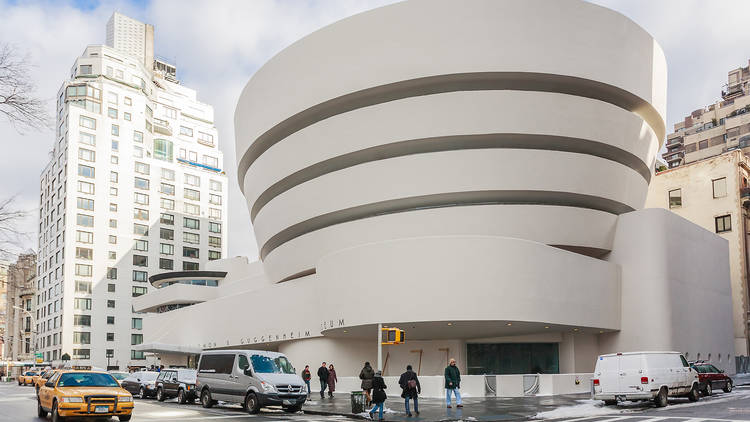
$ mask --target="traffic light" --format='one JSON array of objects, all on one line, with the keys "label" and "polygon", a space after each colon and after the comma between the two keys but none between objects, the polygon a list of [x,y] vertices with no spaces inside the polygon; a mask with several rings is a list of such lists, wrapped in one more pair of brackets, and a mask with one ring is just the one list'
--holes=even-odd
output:
[{"label": "traffic light", "polygon": [[400,329],[391,327],[391,328],[381,328],[382,339],[381,343],[384,345],[388,345],[401,344],[405,343],[405,331]]}]

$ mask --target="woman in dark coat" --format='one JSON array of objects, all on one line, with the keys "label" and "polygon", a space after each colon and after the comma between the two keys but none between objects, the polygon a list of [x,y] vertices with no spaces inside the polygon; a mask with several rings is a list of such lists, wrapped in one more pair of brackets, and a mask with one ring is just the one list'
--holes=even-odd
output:
[{"label": "woman in dark coat", "polygon": [[375,373],[369,362],[365,362],[364,366],[360,373],[359,377],[362,381],[361,383],[361,387],[365,395],[367,401],[366,405],[369,406],[372,401],[371,395],[372,385],[372,381],[374,377]]},{"label": "woman in dark coat", "polygon": [[411,365],[407,365],[406,371],[400,376],[399,383],[400,386],[403,390],[401,397],[405,399],[405,409],[408,417],[412,416],[409,406],[409,400],[412,399],[414,403],[414,409],[417,416],[419,416],[418,403],[418,394],[421,393],[421,386],[417,374],[413,372]]},{"label": "woman in dark coat", "polygon": [[381,371],[377,371],[374,376],[372,380],[373,393],[372,396],[372,401],[375,405],[369,413],[371,419],[374,419],[374,413],[377,409],[379,412],[379,420],[383,420],[384,403],[386,399],[386,394],[384,390],[387,388],[382,377]]},{"label": "woman in dark coat", "polygon": [[329,391],[328,390],[329,397],[333,398],[333,393],[335,390],[335,385],[337,382],[337,378],[333,363],[329,365],[328,387]]}]

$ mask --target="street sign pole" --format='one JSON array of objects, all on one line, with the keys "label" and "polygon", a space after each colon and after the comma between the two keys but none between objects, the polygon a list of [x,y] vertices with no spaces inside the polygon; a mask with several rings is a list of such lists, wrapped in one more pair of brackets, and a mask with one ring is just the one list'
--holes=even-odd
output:
[{"label": "street sign pole", "polygon": [[378,349],[377,358],[377,370],[381,370],[382,372],[382,325],[380,322],[377,327],[377,345]]}]

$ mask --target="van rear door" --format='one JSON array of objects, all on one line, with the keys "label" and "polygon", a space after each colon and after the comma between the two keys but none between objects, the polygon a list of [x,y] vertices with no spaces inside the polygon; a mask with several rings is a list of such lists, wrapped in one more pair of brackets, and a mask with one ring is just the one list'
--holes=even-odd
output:
[{"label": "van rear door", "polygon": [[619,389],[621,393],[638,393],[643,391],[643,387],[641,383],[641,377],[646,376],[644,369],[645,367],[644,356],[641,354],[624,354],[619,356]]},{"label": "van rear door", "polygon": [[619,393],[619,356],[612,355],[608,356],[600,356],[595,369],[596,377],[600,380],[601,392],[604,394],[615,394]]}]

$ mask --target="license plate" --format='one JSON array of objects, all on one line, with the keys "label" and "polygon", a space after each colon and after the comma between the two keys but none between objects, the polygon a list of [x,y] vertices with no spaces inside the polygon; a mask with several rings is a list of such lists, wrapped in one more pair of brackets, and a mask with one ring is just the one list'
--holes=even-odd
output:
[{"label": "license plate", "polygon": [[283,404],[286,405],[291,405],[295,404],[295,401],[291,400],[283,400]]},{"label": "license plate", "polygon": [[109,411],[109,407],[107,406],[96,406],[95,409],[95,413],[108,413]]}]

